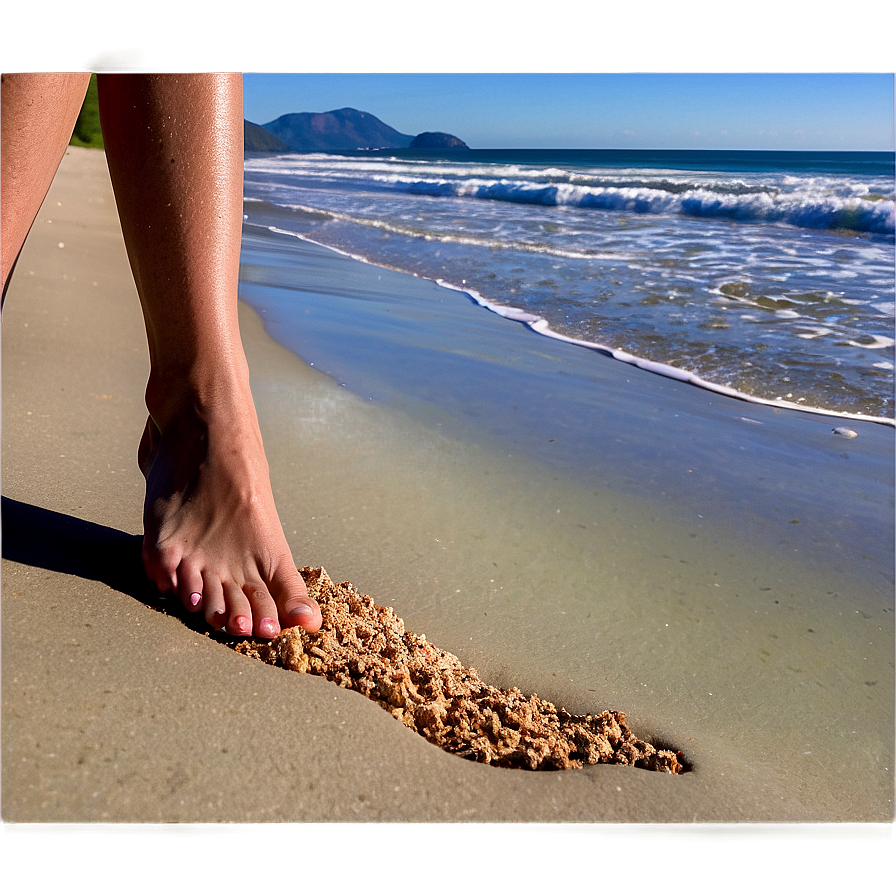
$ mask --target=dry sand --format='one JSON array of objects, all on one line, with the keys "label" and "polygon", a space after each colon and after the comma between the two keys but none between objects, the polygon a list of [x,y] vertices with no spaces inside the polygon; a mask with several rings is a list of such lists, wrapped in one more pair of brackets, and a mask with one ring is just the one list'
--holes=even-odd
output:
[{"label": "dry sand", "polygon": [[536,771],[560,771],[606,762],[675,774],[684,772],[682,753],[643,742],[632,734],[623,712],[606,711],[577,717],[534,695],[524,695],[516,688],[499,688],[482,681],[475,669],[466,669],[457,657],[429,642],[423,633],[409,632],[391,607],[382,607],[347,582],[334,583],[322,568],[300,569],[311,595],[322,609],[322,626],[315,634],[291,627],[270,641],[248,641],[232,644],[239,653],[300,674],[313,673],[375,701],[404,725],[450,753],[493,766]]},{"label": "dry sand", "polygon": [[521,458],[496,458],[490,446],[460,442],[349,394],[267,338],[258,318],[243,306],[241,320],[278,507],[298,565],[325,565],[335,581],[350,580],[496,685],[535,693],[578,714],[623,709],[636,736],[676,744],[695,765],[677,777],[612,764],[537,774],[465,761],[427,742],[364,696],[312,675],[298,675],[242,657],[172,616],[155,612],[138,564],[142,485],[135,461],[148,363],[139,307],[129,273],[102,153],[70,151],[20,260],[3,316],[3,398],[2,813],[5,821],[891,821],[893,809],[893,610],[854,611],[855,570],[814,572],[796,563],[758,561],[733,542],[669,526],[657,506],[582,491]]}]

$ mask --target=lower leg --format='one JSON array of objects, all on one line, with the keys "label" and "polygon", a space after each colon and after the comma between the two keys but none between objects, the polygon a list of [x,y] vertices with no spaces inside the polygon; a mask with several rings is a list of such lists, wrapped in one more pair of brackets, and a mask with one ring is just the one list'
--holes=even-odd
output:
[{"label": "lower leg", "polygon": [[268,469],[249,386],[248,370],[239,335],[236,304],[242,208],[242,97],[240,76],[196,75],[100,75],[98,89],[104,141],[125,240],[145,317],[152,369],[146,394],[149,417],[138,457],[147,482],[144,516],[144,566],[161,591],[175,591],[189,610],[203,612],[210,623],[231,633],[273,637],[282,626],[301,625],[312,631],[320,626],[320,610],[307,593],[283,534],[271,492]]},{"label": "lower leg", "polygon": [[27,235],[37,215],[70,139],[88,86],[90,75],[85,73],[24,73],[0,75],[0,107],[2,111],[2,145],[0,153],[2,164],[2,215],[0,219],[0,233],[2,237],[2,268],[0,275],[4,299],[9,279]]}]

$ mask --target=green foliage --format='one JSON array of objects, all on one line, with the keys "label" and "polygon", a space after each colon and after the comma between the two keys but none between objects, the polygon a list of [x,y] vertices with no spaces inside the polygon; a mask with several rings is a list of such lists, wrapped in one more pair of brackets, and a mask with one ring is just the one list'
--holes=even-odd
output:
[{"label": "green foliage", "polygon": [[98,107],[96,74],[90,77],[89,86],[70,141],[70,145],[98,148],[103,148],[103,142]]}]

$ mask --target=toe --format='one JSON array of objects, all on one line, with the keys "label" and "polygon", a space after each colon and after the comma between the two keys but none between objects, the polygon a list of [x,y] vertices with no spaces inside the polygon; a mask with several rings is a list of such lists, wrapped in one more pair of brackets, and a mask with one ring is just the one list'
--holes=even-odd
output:
[{"label": "toe", "polygon": [[204,584],[201,572],[182,563],[177,572],[177,591],[184,606],[189,612],[197,612],[203,609],[204,593]]},{"label": "toe", "polygon": [[244,591],[252,609],[252,617],[254,624],[254,632],[258,637],[273,638],[280,632],[277,607],[272,597],[265,587],[257,582],[244,586]]},{"label": "toe", "polygon": [[203,576],[202,610],[209,625],[216,630],[220,630],[224,628],[227,622],[227,615],[222,584],[218,578],[210,575]]},{"label": "toe", "polygon": [[280,567],[273,579],[271,590],[277,605],[280,622],[283,627],[299,626],[312,633],[319,630],[322,620],[319,605],[308,595],[304,580],[291,562]]},{"label": "toe", "polygon": [[233,582],[224,582],[223,587],[223,593],[225,605],[225,613],[227,620],[225,629],[228,634],[242,636],[252,635],[252,612],[250,602],[241,588]]}]

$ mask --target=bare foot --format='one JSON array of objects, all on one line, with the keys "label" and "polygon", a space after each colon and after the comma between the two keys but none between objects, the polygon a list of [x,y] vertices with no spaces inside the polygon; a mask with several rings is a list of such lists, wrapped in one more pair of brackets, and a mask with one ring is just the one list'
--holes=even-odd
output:
[{"label": "bare foot", "polygon": [[298,625],[313,633],[321,626],[320,608],[309,596],[288,547],[273,500],[268,468],[252,404],[226,401],[214,409],[191,409],[178,415],[161,431],[149,417],[137,457],[146,480],[143,561],[147,574],[161,592],[175,591],[188,611],[202,612],[210,625],[229,634],[273,638],[284,628]]}]

